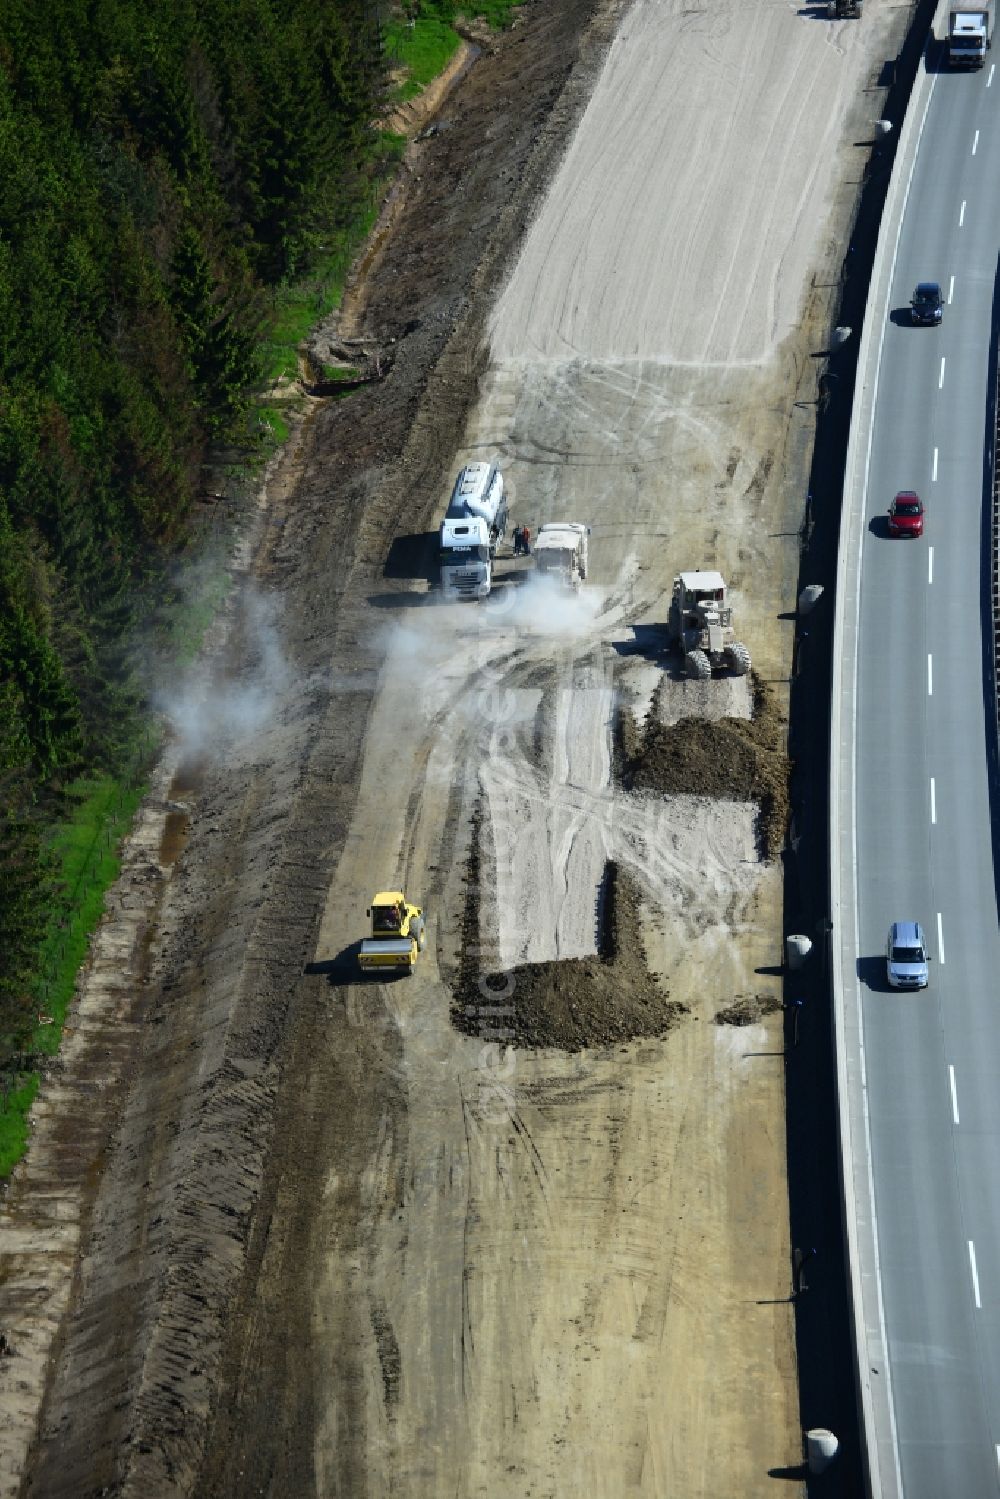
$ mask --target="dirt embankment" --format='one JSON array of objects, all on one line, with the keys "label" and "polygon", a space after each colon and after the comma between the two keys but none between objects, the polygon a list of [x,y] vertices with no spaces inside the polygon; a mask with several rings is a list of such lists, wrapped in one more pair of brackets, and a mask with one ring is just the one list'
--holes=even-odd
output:
[{"label": "dirt embankment", "polygon": [[640,921],[642,894],[635,880],[614,861],[608,862],[599,901],[599,950],[596,956],[516,965],[506,972],[484,974],[466,955],[479,952],[482,813],[478,808],[474,819],[463,933],[462,961],[452,1009],[453,1022],[463,1033],[514,1047],[552,1047],[571,1052],[594,1046],[607,1046],[668,1032],[687,1010],[687,1005],[671,1001],[667,991],[649,971]]},{"label": "dirt embankment", "polygon": [[668,725],[658,717],[656,701],[641,728],[627,709],[618,716],[618,736],[621,776],[627,789],[651,791],[669,795],[688,794],[755,803],[759,806],[759,835],[762,857],[773,860],[783,849],[789,816],[789,780],[791,768],[786,752],[787,724],[769,686],[754,672],[752,717],[748,720],[732,716],[714,721],[690,716]]}]

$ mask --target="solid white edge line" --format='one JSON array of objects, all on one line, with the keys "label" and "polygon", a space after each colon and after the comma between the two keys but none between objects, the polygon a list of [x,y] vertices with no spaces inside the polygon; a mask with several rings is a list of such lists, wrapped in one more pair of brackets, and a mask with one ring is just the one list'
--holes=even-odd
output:
[{"label": "solid white edge line", "polygon": [[960,1121],[954,1064],[949,1064],[949,1076],[952,1105],[953,1119],[955,1125],[959,1125]]},{"label": "solid white edge line", "polygon": [[932,475],[932,482],[936,482],[938,477],[939,450],[936,446],[933,450]]},{"label": "solid white edge line", "polygon": [[933,572],[934,550],[933,546],[928,547],[928,584],[933,585]]},{"label": "solid white edge line", "polygon": [[938,960],[942,966],[945,964],[945,953],[943,939],[943,931],[942,914],[938,911],[937,917],[938,955]]},{"label": "solid white edge line", "polygon": [[927,691],[929,697],[933,695],[933,677],[932,654],[928,652],[927,663]]},{"label": "solid white edge line", "polygon": [[978,129],[975,131],[972,149],[972,155],[976,155],[978,146],[980,134]]},{"label": "solid white edge line", "polygon": [[959,218],[959,227],[964,226],[964,221],[966,209],[966,200],[963,200],[961,204]]},{"label": "solid white edge line", "polygon": [[[861,989],[856,977],[852,988],[855,1001],[861,1100],[872,1249],[879,1337],[882,1354],[882,1384],[888,1415],[893,1466],[897,1495],[903,1494],[902,1473],[885,1314],[875,1196]],[[858,669],[860,622],[860,586],[862,562],[863,521],[867,513],[874,420],[885,336],[884,319],[880,328],[872,389],[871,419],[868,424],[861,496],[861,526],[859,530],[855,570],[854,635],[851,657],[851,710],[852,714],[850,771],[851,837],[854,905],[854,931],[856,948],[860,932],[860,894],[857,877],[857,723]],[[924,73],[929,83],[904,190],[888,274],[887,294],[891,296],[902,229],[915,166],[937,76]],[[882,1494],[881,1472],[876,1459],[874,1472],[866,1462],[873,1499]],[[871,1408],[872,1395],[861,1371],[861,1408],[863,1414]],[[857,1285],[852,1273],[852,1294],[855,1299],[855,1337],[860,1340],[865,1323],[857,1317]],[[849,1222],[847,1228],[850,1265],[850,1246],[856,1243],[856,1227]],[[866,1433],[870,1456],[875,1433]],[[863,1367],[865,1355],[859,1343],[856,1352],[861,1355]],[[929,42],[924,54],[925,70]],[[864,351],[865,336],[863,332],[861,345]],[[839,899],[839,889],[832,898]],[[839,706],[834,710],[839,719]],[[863,367],[859,355],[859,370]],[[856,390],[855,411],[858,398]]]},{"label": "solid white edge line", "polygon": [[955,280],[954,275],[951,275],[949,283],[949,288],[947,301],[949,306],[952,304],[954,292]]},{"label": "solid white edge line", "polygon": [[971,1239],[968,1242],[968,1248],[975,1303],[977,1308],[981,1310],[982,1306],[974,1243]]},{"label": "solid white edge line", "polygon": [[936,825],[936,790],[935,779],[932,775],[930,779],[930,818],[932,825]]},{"label": "solid white edge line", "polygon": [[945,373],[946,360],[945,356],[941,356],[940,369],[938,387],[939,389],[943,388]]}]

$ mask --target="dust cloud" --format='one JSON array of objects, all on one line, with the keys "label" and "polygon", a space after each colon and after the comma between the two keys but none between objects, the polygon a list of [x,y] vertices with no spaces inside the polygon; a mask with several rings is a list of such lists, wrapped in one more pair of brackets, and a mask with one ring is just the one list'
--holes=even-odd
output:
[{"label": "dust cloud", "polygon": [[241,642],[244,662],[238,678],[229,675],[224,657],[200,661],[171,680],[161,681],[153,693],[154,704],[167,720],[183,758],[205,759],[220,755],[235,738],[243,742],[259,733],[274,719],[280,701],[289,684],[290,674],[281,643],[278,625],[279,607],[275,599],[249,587],[242,590],[232,609],[231,634]]},{"label": "dust cloud", "polygon": [[487,604],[487,615],[519,631],[532,634],[543,634],[564,639],[580,639],[588,636],[602,609],[604,591],[593,588],[569,589],[554,578],[534,574],[520,587],[495,593]]}]

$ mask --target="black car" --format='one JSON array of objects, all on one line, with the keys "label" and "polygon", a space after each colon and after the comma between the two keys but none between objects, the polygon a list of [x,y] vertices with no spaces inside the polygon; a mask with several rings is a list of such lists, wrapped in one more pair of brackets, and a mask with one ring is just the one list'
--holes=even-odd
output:
[{"label": "black car", "polygon": [[936,325],[941,323],[943,312],[943,299],[940,286],[936,283],[922,282],[917,285],[911,302],[911,318],[914,325]]}]

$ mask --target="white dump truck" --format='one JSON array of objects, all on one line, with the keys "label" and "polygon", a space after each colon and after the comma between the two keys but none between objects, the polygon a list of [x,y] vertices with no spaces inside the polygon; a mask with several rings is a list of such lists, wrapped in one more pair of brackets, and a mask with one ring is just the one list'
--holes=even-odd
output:
[{"label": "white dump truck", "polygon": [[534,540],[533,551],[536,575],[553,578],[567,587],[577,588],[587,578],[588,562],[588,539],[591,529],[581,523],[545,523],[539,530]]},{"label": "white dump truck", "polygon": [[991,46],[994,20],[994,0],[988,0],[985,4],[966,5],[957,3],[950,6],[948,16],[948,61],[951,68],[980,68],[985,64],[987,52]]},{"label": "white dump truck", "polygon": [[492,565],[498,543],[506,533],[507,507],[502,473],[496,463],[479,462],[466,465],[458,475],[440,532],[439,557],[442,592],[446,598],[486,598],[492,585]]}]

